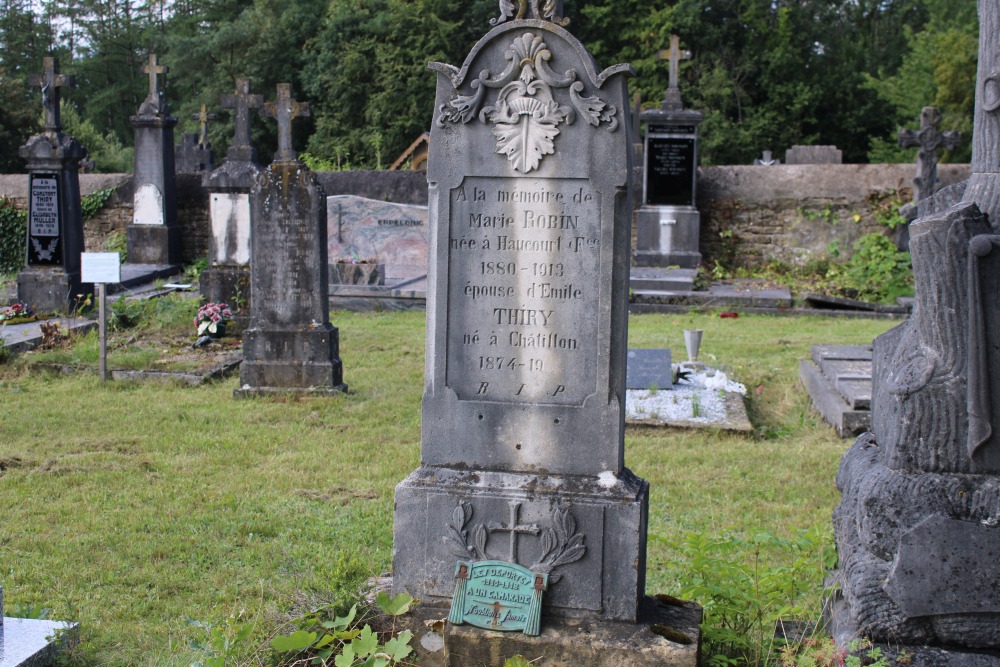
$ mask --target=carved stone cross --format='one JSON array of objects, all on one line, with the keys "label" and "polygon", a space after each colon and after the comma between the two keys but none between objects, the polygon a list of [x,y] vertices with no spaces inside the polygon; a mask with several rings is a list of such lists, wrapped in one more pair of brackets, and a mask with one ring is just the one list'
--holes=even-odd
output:
[{"label": "carved stone cross", "polygon": [[208,112],[206,104],[201,104],[199,112],[192,115],[192,119],[198,120],[200,125],[198,145],[202,147],[207,147],[208,143],[208,138],[207,134],[208,130],[208,122],[216,119],[216,114]]},{"label": "carved stone cross", "polygon": [[250,94],[250,87],[251,83],[249,78],[236,78],[236,89],[234,93],[222,95],[220,101],[220,107],[227,109],[234,109],[234,143],[230,148],[227,156],[234,159],[241,159],[252,160],[252,151],[250,127],[250,110],[262,109],[263,103],[263,96],[258,94]]},{"label": "carved stone cross", "polygon": [[919,131],[904,129],[899,130],[899,144],[903,147],[919,147],[917,162],[917,174],[914,180],[915,188],[914,201],[919,201],[934,194],[937,183],[937,149],[942,146],[949,150],[955,149],[960,139],[960,133],[953,131],[940,132],[938,128],[941,120],[941,113],[937,107],[929,106],[923,108],[921,114],[921,127]]},{"label": "carved stone cross", "polygon": [[44,72],[40,75],[30,75],[29,80],[29,86],[40,86],[44,111],[45,132],[57,132],[61,131],[60,106],[60,87],[76,87],[75,77],[60,74],[58,60],[53,57],[43,57]]},{"label": "carved stone cross", "polygon": [[158,105],[161,94],[158,83],[158,74],[165,74],[169,72],[169,68],[158,64],[157,55],[150,52],[148,63],[143,66],[143,71],[149,75],[149,95],[147,99],[154,102]]},{"label": "carved stone cross", "polygon": [[292,162],[296,160],[297,155],[292,146],[291,122],[295,117],[305,117],[310,115],[310,109],[308,103],[295,101],[291,95],[291,84],[277,84],[277,100],[264,104],[260,112],[262,116],[275,118],[278,125],[278,148],[274,158],[276,162]]},{"label": "carved stone cross", "polygon": [[680,37],[674,33],[670,39],[670,49],[658,51],[657,59],[661,61],[665,60],[669,61],[669,81],[663,104],[665,109],[678,110],[683,108],[681,97],[678,85],[680,60],[688,60],[692,58],[690,50],[680,50]]},{"label": "carved stone cross", "polygon": [[519,508],[521,503],[513,501],[509,503],[510,509],[510,513],[509,526],[501,523],[493,522],[486,523],[486,527],[489,532],[508,532],[510,537],[508,562],[516,563],[517,539],[517,534],[529,534],[537,536],[540,532],[539,526],[532,524],[518,524],[518,520]]}]

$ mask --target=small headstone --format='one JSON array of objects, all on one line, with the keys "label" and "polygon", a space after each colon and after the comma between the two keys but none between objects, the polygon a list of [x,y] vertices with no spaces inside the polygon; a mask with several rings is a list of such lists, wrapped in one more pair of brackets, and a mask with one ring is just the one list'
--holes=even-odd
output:
[{"label": "small headstone", "polygon": [[756,166],[772,166],[781,164],[781,161],[772,157],[772,152],[768,150],[763,150],[761,158],[756,158],[753,163]]},{"label": "small headstone", "polygon": [[227,303],[233,311],[235,328],[242,331],[251,308],[250,270],[251,246],[250,191],[261,169],[256,160],[256,152],[250,142],[250,112],[263,106],[263,96],[250,93],[251,81],[247,78],[236,79],[236,88],[234,93],[221,96],[221,108],[233,109],[234,139],[221,166],[203,177],[203,184],[209,195],[209,214],[211,229],[209,244],[209,267],[200,274],[200,291],[206,302]]},{"label": "small headstone", "polygon": [[212,170],[214,159],[210,149],[206,150],[198,142],[198,133],[183,133],[180,144],[176,149],[176,173],[200,173]]},{"label": "small headstone", "polygon": [[177,118],[170,115],[169,108],[159,82],[159,75],[167,73],[170,69],[158,63],[156,54],[149,54],[149,62],[142,68],[149,76],[149,92],[136,114],[130,120],[135,130],[135,152],[133,182],[134,191],[132,224],[126,230],[129,262],[135,264],[169,265],[179,263],[181,256],[180,232],[176,212],[175,173],[173,129],[177,124]]},{"label": "small headstone", "polygon": [[670,349],[647,349],[629,348],[627,355],[626,389],[636,389],[647,390],[652,388],[663,389],[670,389],[673,383],[672,378],[671,353]]},{"label": "small headstone", "polygon": [[361,262],[371,263],[384,267],[381,284],[392,285],[424,276],[428,274],[428,239],[430,231],[427,223],[428,211],[426,206],[406,205],[369,199],[352,195],[340,195],[327,198],[328,234],[328,250],[331,266],[332,284],[352,284],[352,281],[336,278]]},{"label": "small headstone", "polygon": [[78,168],[87,151],[74,139],[62,133],[60,114],[60,88],[75,86],[73,78],[59,73],[58,60],[47,56],[44,60],[44,74],[31,78],[31,83],[41,89],[44,114],[44,132],[32,137],[18,152],[26,160],[29,177],[28,220],[26,239],[27,266],[18,276],[18,300],[29,304],[36,312],[69,311],[73,309],[77,295],[84,291],[80,274],[80,255],[84,247]]},{"label": "small headstone", "polygon": [[347,391],[343,382],[337,329],[330,324],[327,245],[326,197],[314,174],[298,159],[291,143],[291,123],[294,118],[310,114],[308,105],[292,99],[290,84],[279,84],[277,100],[264,105],[260,115],[277,119],[279,141],[275,161],[260,173],[250,194],[251,242],[251,315],[249,328],[243,333],[244,359],[240,369],[240,387],[233,394],[238,397],[278,393],[302,393],[328,395]]},{"label": "small headstone", "polygon": [[842,164],[842,151],[835,146],[827,145],[808,146],[796,145],[786,150],[785,161],[786,165],[809,164]]},{"label": "small headstone", "polygon": [[462,592],[461,562],[503,561],[548,576],[548,589],[541,594],[543,637],[548,617],[569,615],[598,620],[635,621],[644,590],[648,485],[624,467],[623,417],[625,385],[628,265],[632,142],[626,79],[633,71],[623,64],[598,72],[585,48],[564,27],[558,4],[546,15],[532,2],[519,20],[504,5],[494,27],[473,47],[463,68],[434,62],[438,83],[428,169],[432,255],[428,297],[427,372],[422,408],[421,466],[396,488],[393,587],[431,603],[452,604]]}]

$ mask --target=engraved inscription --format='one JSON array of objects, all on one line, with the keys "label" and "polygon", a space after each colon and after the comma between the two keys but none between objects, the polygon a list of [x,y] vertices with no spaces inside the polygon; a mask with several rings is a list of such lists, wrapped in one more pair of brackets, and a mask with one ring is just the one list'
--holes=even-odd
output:
[{"label": "engraved inscription", "polygon": [[55,176],[48,176],[34,175],[31,180],[30,221],[30,235],[37,236],[53,237],[59,235],[58,196],[57,180]]},{"label": "engraved inscription", "polygon": [[460,399],[493,401],[579,405],[595,388],[598,284],[600,252],[600,197],[584,179],[469,178],[452,191],[449,227],[449,323],[447,382]]}]

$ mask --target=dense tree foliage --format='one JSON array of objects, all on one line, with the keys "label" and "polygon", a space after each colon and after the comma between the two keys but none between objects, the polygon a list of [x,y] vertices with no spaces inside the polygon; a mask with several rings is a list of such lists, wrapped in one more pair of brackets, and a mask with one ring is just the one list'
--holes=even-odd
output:
[{"label": "dense tree foliage", "polygon": [[[129,119],[146,93],[148,81],[140,68],[152,51],[170,68],[166,93],[183,131],[195,131],[194,113],[203,102],[218,112],[219,95],[232,91],[237,77],[251,77],[254,91],[273,99],[275,83],[291,82],[296,96],[311,103],[312,117],[296,124],[296,145],[332,162],[355,167],[385,166],[431,124],[435,78],[425,65],[434,60],[458,64],[498,13],[496,0],[139,0],[0,0],[0,171],[21,169],[15,150],[37,126],[40,108],[26,76],[41,69],[41,56],[51,52],[60,57],[63,72],[75,74],[80,87],[64,96],[74,108],[65,117],[85,139],[99,169],[120,169],[133,138]],[[912,159],[913,150],[896,147],[897,128],[916,126],[921,107],[932,103],[943,108],[944,128],[962,130],[966,139],[951,158],[968,160],[972,121],[978,26],[975,0],[565,0],[571,30],[592,50],[600,66],[631,61],[640,76],[633,83],[647,107],[658,105],[667,83],[667,67],[656,55],[676,32],[694,57],[681,65],[681,86],[686,106],[704,111],[702,158],[705,163],[748,163],[767,148],[779,155],[793,144],[836,144],[850,162]],[[232,133],[229,115],[221,113],[210,134],[218,153],[224,152]],[[264,160],[273,149],[275,129],[269,121],[255,123],[255,139]]]}]

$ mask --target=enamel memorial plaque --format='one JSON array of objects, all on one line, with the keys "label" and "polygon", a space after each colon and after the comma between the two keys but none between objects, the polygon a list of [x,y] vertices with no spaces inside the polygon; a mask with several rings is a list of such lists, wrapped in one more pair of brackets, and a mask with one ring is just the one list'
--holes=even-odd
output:
[{"label": "enamel memorial plaque", "polygon": [[521,631],[528,635],[539,635],[542,594],[547,586],[548,575],[534,572],[515,564],[497,561],[469,562],[459,561],[456,566],[456,588],[448,621],[454,624],[466,623],[486,629],[501,631]]}]

